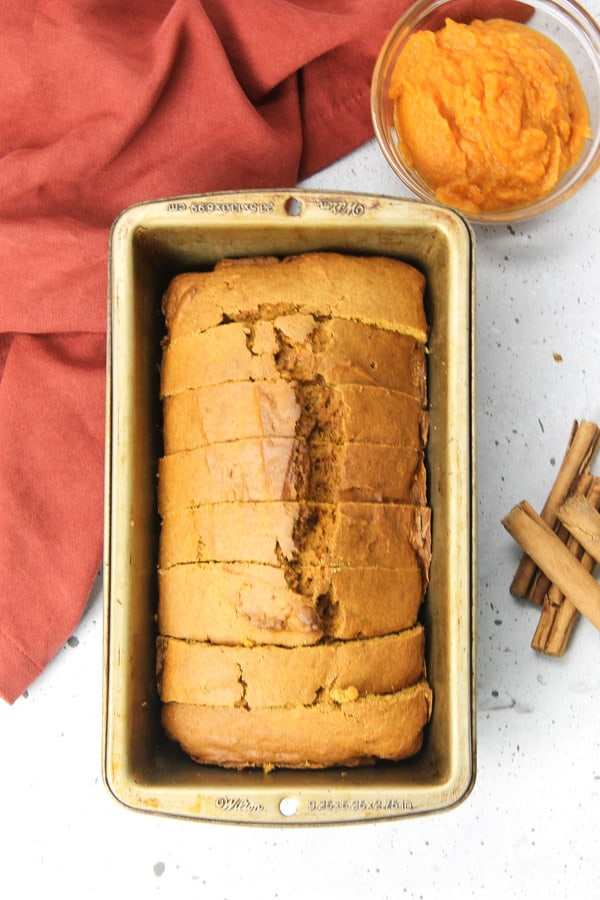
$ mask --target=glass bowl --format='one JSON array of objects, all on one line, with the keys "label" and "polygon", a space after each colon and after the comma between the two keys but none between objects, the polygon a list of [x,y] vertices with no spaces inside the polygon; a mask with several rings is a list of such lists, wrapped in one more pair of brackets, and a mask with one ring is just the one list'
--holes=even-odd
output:
[{"label": "glass bowl", "polygon": [[403,157],[394,123],[394,103],[389,94],[392,75],[397,60],[411,35],[418,30],[440,30],[447,18],[462,22],[483,19],[505,18],[523,22],[554,41],[570,59],[581,82],[587,101],[590,119],[590,135],[578,160],[562,177],[550,192],[534,202],[490,211],[472,211],[455,206],[472,222],[489,224],[521,221],[548,211],[569,198],[587,182],[600,167],[600,29],[589,13],[572,0],[466,0],[418,0],[398,21],[388,36],[379,54],[373,73],[371,91],[371,109],[375,135],[386,160],[405,185],[420,198],[428,202],[440,202],[435,192]]}]

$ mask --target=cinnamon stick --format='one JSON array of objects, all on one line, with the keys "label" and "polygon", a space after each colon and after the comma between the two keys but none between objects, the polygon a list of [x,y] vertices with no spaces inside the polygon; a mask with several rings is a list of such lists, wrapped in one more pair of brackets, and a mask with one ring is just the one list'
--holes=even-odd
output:
[{"label": "cinnamon stick", "polygon": [[[595,424],[584,420],[573,424],[566,451],[553,486],[548,496],[540,515],[544,522],[552,527],[556,524],[558,508],[572,492],[578,478],[589,470],[589,466],[598,448],[600,440],[600,428]],[[531,557],[526,551],[520,562],[510,587],[510,591],[515,597],[530,598],[540,571]],[[538,588],[535,592],[534,597],[538,603],[550,584],[544,583],[544,592]]]},{"label": "cinnamon stick", "polygon": [[532,649],[551,657],[561,657],[565,654],[572,631],[580,615],[578,611],[566,597],[559,606],[554,606],[549,603],[545,603],[541,611],[539,621],[531,643]]},{"label": "cinnamon stick", "polygon": [[[556,586],[551,583],[547,576],[537,570],[537,574],[531,585],[528,598],[538,605],[542,605],[550,594],[550,600],[554,599],[554,605],[559,605],[560,601],[558,597],[551,597],[558,593],[562,597]],[[591,490],[594,479],[592,475],[588,472],[584,472],[577,479],[572,489],[574,495],[585,495]],[[568,530],[558,520],[554,527],[558,537],[574,552],[577,553],[577,544],[570,537]]]},{"label": "cinnamon stick", "polygon": [[[579,611],[574,605],[555,584],[551,584],[543,602],[537,627],[531,642],[531,648],[546,655],[560,657],[565,653],[572,630],[579,615]],[[594,560],[579,546],[567,542],[566,546],[585,570],[591,573],[594,567]]]},{"label": "cinnamon stick", "polygon": [[[572,629],[579,615],[578,611],[555,584],[549,583],[543,599],[539,621],[531,642],[531,648],[546,655],[559,656],[564,655]],[[569,550],[589,572],[593,572],[594,562],[561,522],[556,533]],[[586,473],[578,479],[573,496],[589,496],[595,505],[600,502],[600,479],[596,479],[590,473]],[[537,588],[542,579],[538,579]]]},{"label": "cinnamon stick", "polygon": [[600,585],[590,573],[585,570],[548,524],[527,502],[523,501],[512,509],[502,521],[503,526],[533,562],[563,593],[573,604],[596,628],[600,631]]},{"label": "cinnamon stick", "polygon": [[[579,614],[577,609],[556,585],[551,585],[544,599],[539,622],[531,643],[533,649],[552,656],[564,656],[571,633]],[[580,479],[578,485],[581,490],[572,495],[576,503],[578,498],[583,498],[589,507],[597,511],[600,507],[600,478],[591,476]],[[569,531],[566,545],[588,572],[593,573],[596,561]],[[583,492],[583,486],[587,481],[587,489]],[[567,530],[561,522],[561,529]],[[559,518],[561,507],[557,513]],[[572,498],[565,501],[570,503]]]},{"label": "cinnamon stick", "polygon": [[588,497],[573,496],[567,499],[560,507],[557,514],[561,522],[573,537],[587,552],[596,562],[600,562],[600,514]]}]

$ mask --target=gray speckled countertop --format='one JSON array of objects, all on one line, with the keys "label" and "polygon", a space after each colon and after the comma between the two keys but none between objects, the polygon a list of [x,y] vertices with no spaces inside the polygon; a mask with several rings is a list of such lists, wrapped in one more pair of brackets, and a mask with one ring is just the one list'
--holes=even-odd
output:
[{"label": "gray speckled countertop", "polygon": [[[588,622],[580,620],[563,659],[544,658],[529,647],[539,617],[537,609],[510,597],[509,587],[520,553],[501,525],[502,517],[523,498],[539,510],[553,481],[574,419],[600,420],[600,178],[598,174],[578,196],[553,213],[518,226],[476,227],[477,287],[477,411],[479,541],[478,771],[474,792],[451,812],[397,821],[322,828],[241,827],[177,821],[127,812],[108,795],[101,777],[102,589],[99,580],[77,631],[48,669],[12,708],[0,704],[0,804],[4,834],[0,880],[3,896],[13,898],[57,891],[86,898],[120,895],[236,900],[319,897],[383,898],[592,898],[600,895],[597,843],[600,822],[600,636]],[[304,186],[405,196],[373,142],[308,181]],[[587,7],[600,14],[598,0]]]}]

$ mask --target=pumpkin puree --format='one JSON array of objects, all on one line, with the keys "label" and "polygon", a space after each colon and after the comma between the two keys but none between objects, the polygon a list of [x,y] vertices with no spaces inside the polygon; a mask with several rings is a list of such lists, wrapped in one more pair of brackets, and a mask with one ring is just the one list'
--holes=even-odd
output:
[{"label": "pumpkin puree", "polygon": [[530,27],[501,19],[460,24],[448,19],[440,32],[420,31],[411,36],[398,58],[391,82],[390,95],[394,102],[394,117],[399,143],[407,161],[434,190],[439,201],[466,211],[491,211],[525,205],[549,193],[564,173],[576,162],[590,133],[588,108],[583,90],[571,62],[555,43]]}]

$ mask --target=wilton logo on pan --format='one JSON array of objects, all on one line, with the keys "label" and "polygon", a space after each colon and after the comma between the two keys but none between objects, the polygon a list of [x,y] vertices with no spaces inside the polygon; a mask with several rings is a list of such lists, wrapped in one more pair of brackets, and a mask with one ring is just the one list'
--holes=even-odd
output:
[{"label": "wilton logo on pan", "polygon": [[252,801],[247,798],[243,797],[219,796],[215,802],[216,807],[220,810],[231,812],[258,813],[263,812],[265,808],[263,804],[257,801]]},{"label": "wilton logo on pan", "polygon": [[320,198],[317,203],[318,208],[323,209],[335,215],[342,215],[354,217],[360,217],[364,215],[366,211],[365,204],[359,201],[349,200],[334,198]]}]

